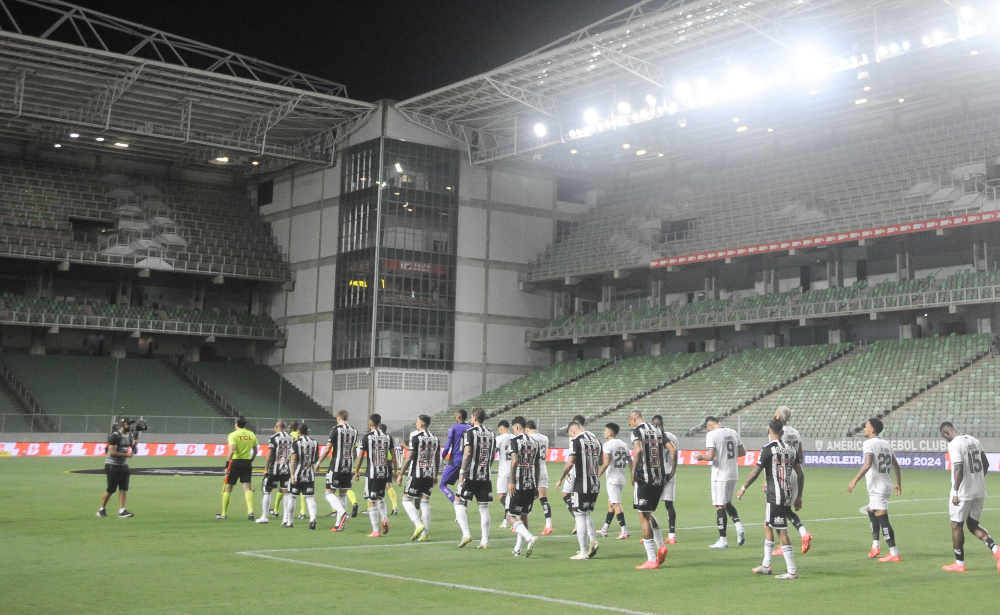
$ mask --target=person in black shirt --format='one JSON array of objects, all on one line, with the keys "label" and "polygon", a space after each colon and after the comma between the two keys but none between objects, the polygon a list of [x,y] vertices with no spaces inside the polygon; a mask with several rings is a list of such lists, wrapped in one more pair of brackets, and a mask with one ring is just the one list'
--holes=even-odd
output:
[{"label": "person in black shirt", "polygon": [[524,417],[518,416],[512,420],[512,430],[515,435],[510,441],[511,459],[511,474],[508,489],[509,494],[507,512],[514,520],[513,529],[518,535],[513,553],[515,557],[520,555],[522,544],[527,543],[525,557],[530,557],[538,538],[532,534],[528,528],[528,515],[538,494],[538,480],[540,473],[540,444],[524,431],[526,424]]},{"label": "person in black shirt", "polygon": [[107,479],[107,488],[101,499],[101,505],[95,516],[100,517],[106,517],[106,505],[113,493],[118,490],[120,507],[118,514],[118,518],[128,518],[134,515],[126,509],[127,493],[129,489],[130,473],[127,460],[133,456],[138,437],[134,441],[131,432],[132,418],[122,417],[120,430],[112,432],[108,438],[107,454],[105,462],[105,471]]},{"label": "person in black shirt", "polygon": [[462,548],[472,541],[468,522],[467,503],[475,497],[479,507],[481,530],[481,540],[477,548],[487,549],[491,519],[488,505],[493,502],[493,492],[491,474],[491,468],[496,451],[494,434],[484,424],[487,415],[482,408],[476,408],[473,413],[473,427],[463,432],[461,448],[463,452],[462,464],[457,485],[458,491],[455,495],[454,505],[457,519],[463,535],[458,546]]}]

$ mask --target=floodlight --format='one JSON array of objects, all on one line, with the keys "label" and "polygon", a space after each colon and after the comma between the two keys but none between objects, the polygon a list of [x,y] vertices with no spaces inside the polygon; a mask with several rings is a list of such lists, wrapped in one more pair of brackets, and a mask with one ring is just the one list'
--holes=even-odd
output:
[{"label": "floodlight", "polygon": [[117,142],[114,144],[116,147],[123,148],[128,148],[129,146],[129,144],[122,142]]},{"label": "floodlight", "polygon": [[899,52],[900,51],[900,47],[894,43],[892,44],[891,44],[889,48],[890,52],[894,54]]},{"label": "floodlight", "polygon": [[250,163],[254,166],[258,166],[259,165],[259,161],[258,161],[255,160]]},{"label": "floodlight", "polygon": [[663,157],[664,155],[663,153],[659,153],[658,156],[659,157]]},{"label": "floodlight", "polygon": [[809,94],[812,95],[816,95],[818,93],[817,90],[813,89],[814,90],[810,90]]},{"label": "floodlight", "polygon": [[739,134],[748,130],[748,127],[746,126],[741,126],[736,129],[736,130]]},{"label": "floodlight", "polygon": [[946,40],[946,35],[941,31],[935,31],[932,36],[934,42],[938,44],[944,43]]},{"label": "floodlight", "polygon": [[576,138],[577,135],[576,130],[570,130],[568,134],[569,134],[570,138]]},{"label": "floodlight", "polygon": [[628,102],[624,101],[617,102],[617,108],[619,112],[626,115],[630,113],[631,108]]},{"label": "floodlight", "polygon": [[678,126],[681,128],[683,128],[687,126],[687,123],[685,118],[681,118],[678,122]]},{"label": "floodlight", "polygon": [[[800,76],[807,79],[815,78],[826,72],[826,64],[821,53],[811,47],[802,47],[796,54],[795,60]],[[852,64],[856,64],[856,60],[852,58]]]},{"label": "floodlight", "polygon": [[628,149],[630,148],[630,144],[628,143],[624,143],[622,147],[624,148],[622,149]]},{"label": "floodlight", "polygon": [[220,156],[215,159],[216,162],[223,163],[228,163],[230,159],[226,156]]},{"label": "floodlight", "polygon": [[598,121],[599,117],[598,112],[594,109],[587,109],[583,115],[584,121],[588,124],[594,124]]},{"label": "floodlight", "polygon": [[61,148],[62,146],[61,144],[57,143],[55,143],[54,146],[54,148]]},{"label": "floodlight", "polygon": [[971,52],[970,50],[970,55],[978,55],[978,51],[974,50],[972,50]]},{"label": "floodlight", "polygon": [[667,109],[668,113],[672,114],[674,113],[678,110],[678,106],[676,102],[672,102],[668,104]]},{"label": "floodlight", "polygon": [[105,140],[106,139],[102,137],[98,137],[94,139],[98,142],[104,142]]},{"label": "floodlight", "polygon": [[646,154],[647,152],[646,150],[642,149],[640,151],[639,149],[636,153],[637,156],[642,156]]},{"label": "floodlight", "polygon": [[650,94],[645,96],[645,101],[648,106],[655,107],[657,102],[657,101],[656,97]]},{"label": "floodlight", "polygon": [[710,91],[710,84],[704,79],[699,79],[696,83],[696,87],[698,91],[704,93]]},{"label": "floodlight", "polygon": [[690,86],[687,84],[682,82],[675,86],[675,92],[678,98],[683,100],[690,99],[692,92]]},{"label": "floodlight", "polygon": [[767,132],[771,133],[772,132],[775,130],[772,128],[767,128]]},{"label": "floodlight", "polygon": [[871,86],[866,86],[862,89],[867,92],[871,90]]},{"label": "floodlight", "polygon": [[739,122],[739,118],[737,117],[733,117],[732,120],[734,123],[738,123]]},{"label": "floodlight", "polygon": [[910,44],[908,41],[904,41],[903,40],[902,45],[903,50],[909,50],[910,46]]},{"label": "floodlight", "polygon": [[888,48],[884,46],[879,46],[878,51],[879,56],[884,56],[888,54]]},{"label": "floodlight", "polygon": [[899,98],[898,101],[900,103],[902,103],[906,100],[903,98]]},{"label": "floodlight", "polygon": [[533,128],[534,132],[537,137],[544,137],[547,133],[547,129],[545,125],[541,123],[536,123]]},{"label": "floodlight", "polygon": [[967,20],[971,20],[974,16],[974,12],[970,6],[964,6],[960,8],[959,12],[962,18]]},{"label": "floodlight", "polygon": [[81,135],[77,134],[79,133],[73,132],[68,135],[70,139],[71,138],[77,138]]},{"label": "floodlight", "polygon": [[[400,163],[395,163],[395,165],[394,165],[397,172],[397,173],[401,173],[404,171],[403,170]],[[536,131],[537,133],[537,129],[536,127]]]},{"label": "floodlight", "polygon": [[866,98],[862,98],[855,101],[855,103],[856,105],[860,105],[866,103],[867,101],[867,99]]},{"label": "floodlight", "polygon": [[576,154],[579,152],[575,149],[571,149],[570,152],[570,154]]}]

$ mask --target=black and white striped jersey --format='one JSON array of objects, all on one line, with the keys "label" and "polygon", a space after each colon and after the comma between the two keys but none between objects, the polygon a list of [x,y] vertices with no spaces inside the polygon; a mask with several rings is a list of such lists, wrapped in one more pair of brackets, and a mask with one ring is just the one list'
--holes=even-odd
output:
[{"label": "black and white striped jersey", "polygon": [[273,453],[273,460],[268,468],[265,468],[265,472],[275,476],[282,475],[288,475],[290,471],[289,463],[293,440],[287,432],[281,431],[273,434],[269,439],[269,451]]},{"label": "black and white striped jersey", "polygon": [[440,453],[439,439],[427,430],[419,430],[411,433],[409,443],[409,456],[410,460],[407,475],[414,478],[433,478],[435,474],[435,463]]},{"label": "black and white striped jersey", "polygon": [[574,459],[575,479],[573,488],[574,492],[585,494],[597,494],[600,490],[600,482],[598,474],[602,463],[602,445],[595,435],[588,431],[583,431],[572,439],[570,443],[570,450]]},{"label": "black and white striped jersey", "polygon": [[306,483],[315,481],[314,472],[314,465],[316,462],[318,454],[318,443],[308,436],[300,436],[300,439],[294,441],[292,445],[292,453],[296,458],[294,479],[298,482],[304,482]]},{"label": "black and white striped jersey", "polygon": [[767,502],[775,505],[790,506],[794,503],[797,494],[792,492],[792,477],[798,456],[797,450],[781,439],[771,441],[761,449],[757,465],[764,470],[766,484],[766,494]]},{"label": "black and white striped jersey", "polygon": [[367,457],[367,466],[365,475],[369,478],[380,479],[392,479],[389,456],[394,446],[393,438],[388,434],[377,429],[363,435],[360,442],[361,454]]},{"label": "black and white striped jersey", "polygon": [[643,422],[631,431],[631,443],[640,442],[642,454],[637,473],[637,477],[640,482],[656,486],[663,485],[667,471],[666,466],[668,462],[662,433],[659,429],[647,422]]},{"label": "black and white striped jersey", "polygon": [[511,478],[517,491],[528,490],[533,490],[537,487],[536,463],[539,459],[540,446],[536,439],[525,433],[521,433],[510,440],[511,454],[517,456],[516,465],[512,459]]},{"label": "black and white striped jersey", "polygon": [[465,476],[465,481],[491,481],[491,468],[495,451],[495,436],[487,427],[479,425],[466,430],[462,437],[462,449],[471,448],[470,453],[464,453],[463,464],[467,459],[469,463]]},{"label": "black and white striped jersey", "polygon": [[329,438],[331,461],[329,471],[335,473],[342,473],[351,472],[354,458],[355,445],[358,433],[357,429],[348,424],[336,424],[331,431]]}]

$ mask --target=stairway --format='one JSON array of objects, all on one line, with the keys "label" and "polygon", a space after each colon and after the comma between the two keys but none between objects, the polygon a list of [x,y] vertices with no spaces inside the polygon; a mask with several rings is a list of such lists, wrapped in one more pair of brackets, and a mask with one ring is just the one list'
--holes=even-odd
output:
[{"label": "stairway", "polygon": [[[190,387],[198,393],[222,415],[234,419],[243,415],[220,394],[175,357],[163,359],[164,364],[183,381]],[[254,425],[248,422],[246,428],[252,431],[256,431]]]},{"label": "stairway", "polygon": [[2,360],[0,360],[0,386],[11,398],[25,415],[27,420],[31,423],[32,431],[47,432],[57,431],[53,428],[52,420],[23,384]]}]

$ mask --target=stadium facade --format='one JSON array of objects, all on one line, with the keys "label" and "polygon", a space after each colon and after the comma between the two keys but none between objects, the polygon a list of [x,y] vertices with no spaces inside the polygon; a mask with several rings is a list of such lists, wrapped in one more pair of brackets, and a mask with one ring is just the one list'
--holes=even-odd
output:
[{"label": "stadium facade", "polygon": [[326,410],[377,411],[394,427],[471,399],[553,363],[829,344],[861,346],[873,341],[976,333],[990,336],[997,324],[997,249],[1000,173],[1000,91],[996,70],[1000,13],[988,4],[954,7],[934,2],[722,1],[646,1],[489,72],[405,101],[355,102],[341,86],[268,65],[256,67],[217,50],[88,11],[41,1],[69,23],[82,19],[150,42],[117,51],[54,28],[37,37],[4,26],[0,46],[8,92],[0,110],[9,121],[0,134],[5,182],[3,347],[38,354],[89,352],[265,363]]}]

